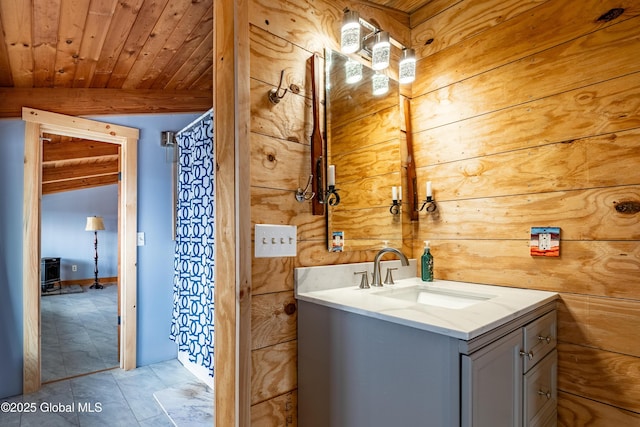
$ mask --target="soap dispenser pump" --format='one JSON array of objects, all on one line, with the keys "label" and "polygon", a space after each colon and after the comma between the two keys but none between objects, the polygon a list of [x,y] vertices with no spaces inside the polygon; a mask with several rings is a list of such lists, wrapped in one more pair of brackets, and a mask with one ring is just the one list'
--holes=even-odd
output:
[{"label": "soap dispenser pump", "polygon": [[433,282],[433,265],[434,261],[433,256],[430,251],[429,241],[424,241],[425,246],[423,254],[421,258],[421,277],[422,281],[429,282]]}]

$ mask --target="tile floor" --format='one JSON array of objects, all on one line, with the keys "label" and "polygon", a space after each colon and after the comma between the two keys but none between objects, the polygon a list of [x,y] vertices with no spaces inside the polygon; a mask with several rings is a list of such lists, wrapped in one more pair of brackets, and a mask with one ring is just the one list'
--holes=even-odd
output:
[{"label": "tile floor", "polygon": [[[166,413],[170,413],[177,426],[213,425],[213,393],[176,359],[127,371],[117,368],[117,286],[108,284],[104,289],[95,290],[84,287],[85,292],[81,293],[45,296],[41,298],[42,346],[42,377],[44,385],[37,393],[0,399],[0,427],[108,426],[121,427],[151,426],[156,427],[175,426]],[[35,410],[30,412],[16,410],[24,407]],[[164,408],[157,402],[156,393],[163,402]]]},{"label": "tile floor", "polygon": [[108,283],[103,289],[89,289],[89,286],[83,286],[84,292],[58,295],[49,295],[41,297],[42,353],[42,379],[43,383],[118,366],[117,341],[117,285]]},{"label": "tile floor", "polygon": [[[170,388],[181,386],[192,387],[192,384],[203,384],[175,359],[123,372],[120,368],[45,384],[39,392],[0,400],[0,405],[26,403],[34,406],[36,412],[22,413],[0,411],[0,427],[19,427],[36,426],[40,427],[73,426],[152,427],[174,426],[174,425],[154,397],[154,393]],[[66,409],[64,412],[55,408]]]}]

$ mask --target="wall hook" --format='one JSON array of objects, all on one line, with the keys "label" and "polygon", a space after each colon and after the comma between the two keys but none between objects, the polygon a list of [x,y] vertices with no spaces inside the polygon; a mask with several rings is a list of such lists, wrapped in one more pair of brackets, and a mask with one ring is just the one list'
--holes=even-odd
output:
[{"label": "wall hook", "polygon": [[315,195],[315,194],[311,189],[313,179],[313,175],[310,175],[306,186],[304,189],[300,188],[297,189],[296,194],[296,200],[301,203],[305,201],[311,200]]},{"label": "wall hook", "polygon": [[284,97],[288,90],[288,89],[285,88],[281,96],[279,93],[281,89],[283,81],[284,75],[284,70],[285,72],[284,68],[281,72],[279,84],[277,89],[271,89],[268,94],[268,97],[271,103],[276,104],[278,104],[283,97]]}]

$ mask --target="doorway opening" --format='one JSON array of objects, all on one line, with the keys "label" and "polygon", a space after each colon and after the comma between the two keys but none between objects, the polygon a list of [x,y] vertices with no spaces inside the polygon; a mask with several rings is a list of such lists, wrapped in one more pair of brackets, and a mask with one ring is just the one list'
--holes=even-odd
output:
[{"label": "doorway opening", "polygon": [[120,152],[118,192],[118,276],[121,288],[119,308],[120,312],[120,368],[127,370],[136,368],[136,295],[137,291],[136,276],[137,183],[137,143],[139,136],[138,129],[28,108],[23,108],[23,119],[25,123],[25,145],[23,227],[23,302],[24,370],[23,393],[32,393],[41,387],[41,324],[40,320],[41,272],[41,223],[42,171],[42,137],[44,133],[69,137],[84,138],[117,145]]},{"label": "doorway opening", "polygon": [[[118,335],[118,316],[117,237],[118,184],[114,184],[55,192],[47,191],[47,182],[53,174],[47,160],[52,157],[46,138],[43,143],[43,191],[41,211],[41,383],[46,383],[112,368],[119,366]],[[103,230],[94,231],[86,230],[88,218],[102,219]],[[94,262],[96,237],[99,262]],[[66,170],[64,166],[55,174],[61,178]],[[99,272],[98,287],[95,278],[96,264]],[[88,140],[89,145],[99,144]]]}]

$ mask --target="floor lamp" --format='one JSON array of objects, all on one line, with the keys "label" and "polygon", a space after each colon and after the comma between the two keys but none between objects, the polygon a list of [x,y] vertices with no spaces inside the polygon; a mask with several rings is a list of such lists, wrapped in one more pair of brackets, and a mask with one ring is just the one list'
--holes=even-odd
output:
[{"label": "floor lamp", "polygon": [[94,283],[89,287],[92,289],[102,289],[103,287],[98,280],[98,243],[97,230],[105,230],[103,218],[96,216],[87,217],[85,231],[94,231],[94,259],[95,263],[94,268]]}]

